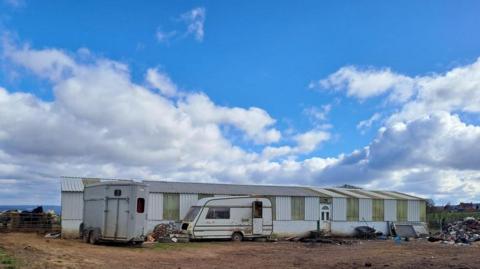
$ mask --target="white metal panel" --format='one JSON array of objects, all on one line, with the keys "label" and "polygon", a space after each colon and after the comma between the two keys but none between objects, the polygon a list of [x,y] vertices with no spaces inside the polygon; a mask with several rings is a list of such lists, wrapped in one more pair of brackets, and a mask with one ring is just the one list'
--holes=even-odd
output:
[{"label": "white metal panel", "polygon": [[180,219],[183,219],[192,205],[193,205],[197,202],[198,198],[198,194],[180,194]]},{"label": "white metal panel", "polygon": [[62,227],[61,228],[62,238],[78,238],[79,236],[79,229],[80,225],[82,222],[82,220],[68,220],[62,219],[62,224],[61,222]]},{"label": "white metal panel", "polygon": [[163,194],[161,193],[149,193],[148,208],[148,212],[147,219],[150,220],[162,220],[163,218]]},{"label": "white metal panel", "polygon": [[416,200],[409,200],[408,203],[408,221],[420,222],[420,201]]},{"label": "white metal panel", "polygon": [[82,220],[83,218],[83,192],[62,192],[61,194],[61,198],[62,220]]},{"label": "white metal panel", "polygon": [[277,196],[276,199],[276,220],[291,220],[291,197],[283,196]]},{"label": "white metal panel", "polygon": [[346,221],[346,198],[338,198],[334,197],[332,200],[332,220],[337,221]]},{"label": "white metal panel", "polygon": [[319,220],[319,215],[320,207],[319,209],[320,202],[318,197],[305,197],[305,220]]},{"label": "white metal panel", "polygon": [[359,220],[364,221],[371,221],[372,219],[372,199],[359,199]]},{"label": "white metal panel", "polygon": [[384,220],[387,221],[396,221],[397,219],[397,200],[384,200]]},{"label": "white metal panel", "polygon": [[299,235],[303,235],[307,234],[311,231],[316,229],[317,225],[317,221],[274,221],[273,224],[273,232],[281,236]]}]

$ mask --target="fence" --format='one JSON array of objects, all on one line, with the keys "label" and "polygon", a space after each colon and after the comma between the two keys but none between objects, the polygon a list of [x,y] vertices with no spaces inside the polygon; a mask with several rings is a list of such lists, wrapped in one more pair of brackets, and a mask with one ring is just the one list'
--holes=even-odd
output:
[{"label": "fence", "polygon": [[428,225],[430,230],[436,230],[438,231],[442,229],[442,222],[443,224],[450,223],[456,221],[463,220],[467,217],[473,217],[479,219],[480,219],[480,212],[433,212],[435,213],[431,213],[427,214],[427,219]]},{"label": "fence", "polygon": [[61,229],[56,216],[48,213],[26,213],[9,212],[0,214],[0,232],[39,232],[43,233],[50,232],[57,232]]}]

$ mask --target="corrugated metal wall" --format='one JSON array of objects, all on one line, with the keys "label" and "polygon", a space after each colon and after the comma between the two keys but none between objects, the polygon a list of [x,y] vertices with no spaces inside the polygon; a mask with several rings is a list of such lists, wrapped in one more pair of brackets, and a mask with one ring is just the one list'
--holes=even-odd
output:
[{"label": "corrugated metal wall", "polygon": [[408,200],[408,218],[407,216],[408,221],[413,221],[417,222],[420,221],[420,201],[412,200]]},{"label": "corrugated metal wall", "polygon": [[150,220],[162,220],[163,218],[163,194],[161,193],[149,193],[148,204],[147,219]]},{"label": "corrugated metal wall", "polygon": [[318,220],[319,218],[319,214],[320,210],[319,208],[320,202],[318,197],[305,197],[305,220]]},{"label": "corrugated metal wall", "polygon": [[83,192],[62,192],[61,199],[62,216],[62,220],[82,220],[83,218]]},{"label": "corrugated metal wall", "polygon": [[346,198],[333,198],[332,201],[332,220],[337,221],[345,221],[346,219]]},{"label": "corrugated metal wall", "polygon": [[180,194],[180,219],[183,219],[190,208],[190,207],[196,203],[198,199],[198,195],[196,194]]},{"label": "corrugated metal wall", "polygon": [[365,199],[361,198],[360,200],[359,198],[359,220],[362,221],[371,221],[372,219],[372,200],[370,199]]},{"label": "corrugated metal wall", "polygon": [[395,200],[384,200],[384,220],[387,221],[396,221],[397,217],[397,201]]},{"label": "corrugated metal wall", "polygon": [[291,197],[283,196],[277,196],[276,199],[276,219],[279,220],[291,220]]}]

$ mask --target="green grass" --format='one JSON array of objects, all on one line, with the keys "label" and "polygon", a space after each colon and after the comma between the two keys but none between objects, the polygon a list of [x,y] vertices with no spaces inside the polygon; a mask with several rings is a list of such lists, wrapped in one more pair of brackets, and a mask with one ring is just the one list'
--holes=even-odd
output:
[{"label": "green grass", "polygon": [[17,263],[16,263],[15,259],[14,259],[5,253],[5,252],[1,247],[0,250],[0,268],[12,269],[16,268]]}]

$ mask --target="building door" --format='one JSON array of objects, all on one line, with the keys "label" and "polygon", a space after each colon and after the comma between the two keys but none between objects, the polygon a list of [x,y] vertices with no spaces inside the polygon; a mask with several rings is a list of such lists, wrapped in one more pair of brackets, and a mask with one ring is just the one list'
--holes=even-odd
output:
[{"label": "building door", "polygon": [[107,205],[105,219],[105,228],[103,232],[103,236],[108,238],[112,238],[119,239],[127,238],[128,218],[129,211],[128,206],[128,199],[111,198],[107,198]]},{"label": "building door", "polygon": [[331,227],[330,224],[331,213],[330,206],[329,204],[320,204],[320,229],[326,232],[330,232]]},{"label": "building door", "polygon": [[253,230],[253,234],[262,234],[263,232],[263,203],[260,201],[254,201],[253,204],[252,208],[253,212],[252,225],[253,225],[252,230]]}]

